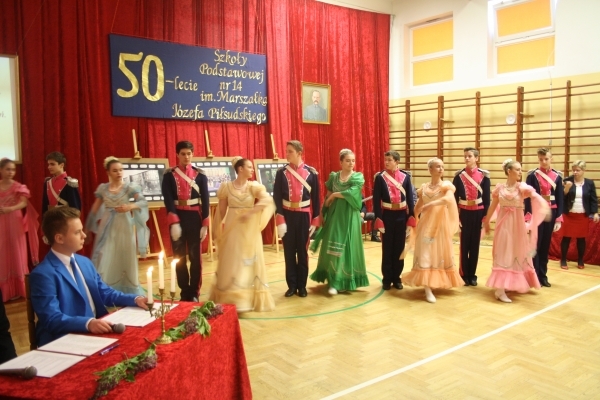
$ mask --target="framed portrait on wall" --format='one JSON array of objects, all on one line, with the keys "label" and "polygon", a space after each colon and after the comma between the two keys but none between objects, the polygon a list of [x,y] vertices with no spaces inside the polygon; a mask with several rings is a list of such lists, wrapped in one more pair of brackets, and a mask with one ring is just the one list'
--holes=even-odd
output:
[{"label": "framed portrait on wall", "polygon": [[139,159],[119,158],[123,168],[123,181],[127,183],[134,183],[139,185],[142,189],[142,193],[148,202],[149,208],[157,208],[164,207],[164,199],[161,188],[164,172],[169,166],[168,159],[155,159],[145,158]]},{"label": "framed portrait on wall", "polygon": [[330,124],[331,116],[331,85],[308,82],[302,82],[302,120],[304,123],[325,124]]},{"label": "framed portrait on wall", "polygon": [[254,165],[256,178],[259,183],[265,186],[267,192],[273,197],[273,191],[276,173],[279,168],[283,167],[289,163],[285,160],[277,161],[266,159],[254,159]]},{"label": "framed portrait on wall", "polygon": [[215,157],[211,158],[201,157],[194,157],[192,160],[192,165],[201,169],[206,173],[210,200],[211,205],[218,203],[217,192],[221,184],[235,180],[237,176],[232,165],[231,161],[234,157]]}]

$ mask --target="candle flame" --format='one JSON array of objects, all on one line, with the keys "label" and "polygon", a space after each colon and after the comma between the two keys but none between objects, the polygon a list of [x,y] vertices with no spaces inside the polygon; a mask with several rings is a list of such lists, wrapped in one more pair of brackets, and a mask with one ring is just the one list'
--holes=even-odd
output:
[{"label": "candle flame", "polygon": [[164,257],[164,253],[162,250],[159,254],[159,259],[163,259]]},{"label": "candle flame", "polygon": [[153,270],[153,266],[151,266],[148,268],[148,272],[152,272]]}]

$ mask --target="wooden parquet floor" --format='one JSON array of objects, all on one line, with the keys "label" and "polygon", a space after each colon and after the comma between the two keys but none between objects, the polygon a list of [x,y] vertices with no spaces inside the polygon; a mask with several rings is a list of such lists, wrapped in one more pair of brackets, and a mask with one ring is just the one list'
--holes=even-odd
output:
[{"label": "wooden parquet floor", "polygon": [[[579,271],[572,262],[568,271],[561,270],[557,261],[550,261],[548,275],[553,287],[522,294],[509,294],[514,303],[506,305],[494,299],[492,290],[485,287],[491,266],[491,247],[482,246],[478,271],[480,286],[436,291],[437,304],[426,303],[422,288],[382,291],[380,277],[381,244],[364,241],[370,286],[354,292],[330,296],[326,286],[309,281],[307,298],[283,297],[286,288],[283,254],[266,245],[265,252],[271,288],[278,308],[272,313],[242,313],[240,321],[254,397],[258,399],[317,399],[326,398],[365,399],[591,399],[600,397],[600,267],[591,265]],[[6,304],[12,326],[13,338],[20,354],[28,350],[24,302],[20,301]],[[202,300],[206,298],[217,263],[205,260]],[[406,259],[407,271],[412,264],[412,254]],[[311,257],[311,273],[316,266],[316,257]],[[140,271],[144,271],[151,261],[140,264]]]}]

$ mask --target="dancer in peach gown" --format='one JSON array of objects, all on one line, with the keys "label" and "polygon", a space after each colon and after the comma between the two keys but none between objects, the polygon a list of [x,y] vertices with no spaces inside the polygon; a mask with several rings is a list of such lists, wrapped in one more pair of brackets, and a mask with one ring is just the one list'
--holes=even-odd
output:
[{"label": "dancer in peach gown", "polygon": [[[505,291],[528,292],[531,287],[539,289],[540,283],[536,275],[532,259],[535,254],[537,242],[537,226],[548,216],[549,208],[547,202],[536,192],[534,188],[520,181],[522,173],[520,163],[509,159],[502,164],[505,173],[508,177],[506,183],[498,183],[492,194],[492,202],[484,221],[484,228],[486,233],[490,231],[490,222],[498,207],[493,244],[493,263],[492,272],[485,286],[496,288],[495,295],[496,299],[508,303],[513,302],[507,296]],[[532,217],[530,222],[525,223],[523,211],[525,198],[530,198],[532,206]]]},{"label": "dancer in peach gown", "polygon": [[252,161],[237,156],[232,162],[237,175],[235,180],[221,184],[217,192],[219,201],[213,224],[218,253],[218,264],[209,299],[219,303],[235,304],[238,312],[257,311],[272,311],[275,307],[274,301],[270,292],[264,259],[262,238],[261,233],[274,214],[275,206],[273,199],[266,191],[265,187],[257,182],[249,180],[254,172]]},{"label": "dancer in peach gown", "polygon": [[406,285],[411,286],[424,287],[427,301],[431,303],[437,302],[431,289],[442,288],[447,289],[464,285],[463,281],[455,267],[452,237],[458,229],[459,222],[457,205],[454,197],[455,187],[450,181],[442,181],[444,169],[443,161],[437,158],[433,158],[427,163],[431,177],[431,182],[423,184],[417,191],[418,199],[415,209],[415,216],[420,214],[420,220],[417,225],[414,241],[414,253],[413,266],[411,271],[402,275],[402,282]]}]

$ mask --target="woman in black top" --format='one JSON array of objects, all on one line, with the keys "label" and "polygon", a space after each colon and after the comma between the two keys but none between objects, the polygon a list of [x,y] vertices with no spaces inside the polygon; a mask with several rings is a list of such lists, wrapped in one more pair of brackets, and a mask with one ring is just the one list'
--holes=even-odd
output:
[{"label": "woman in black top", "polygon": [[595,186],[592,180],[584,178],[586,163],[582,160],[577,160],[572,165],[573,174],[564,180],[564,191],[566,202],[566,211],[564,214],[564,221],[562,229],[564,236],[561,243],[561,268],[568,269],[567,262],[567,254],[571,238],[573,237],[577,238],[578,262],[578,268],[583,270],[584,266],[585,241],[588,231],[588,217],[596,223],[600,220],[598,213],[598,203]]}]

